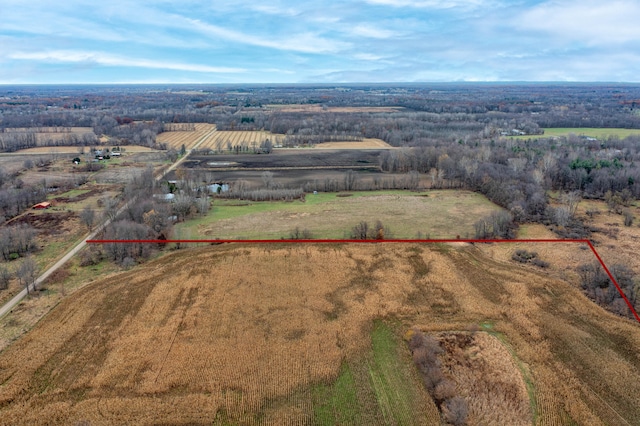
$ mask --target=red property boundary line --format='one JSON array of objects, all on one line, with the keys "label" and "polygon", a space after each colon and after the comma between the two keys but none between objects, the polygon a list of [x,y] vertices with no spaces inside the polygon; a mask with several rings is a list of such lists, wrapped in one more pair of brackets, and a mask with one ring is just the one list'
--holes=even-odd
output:
[{"label": "red property boundary line", "polygon": [[220,239],[185,239],[163,240],[102,240],[85,240],[89,244],[126,243],[151,243],[156,244],[179,243],[247,243],[256,244],[291,243],[299,244],[308,243],[356,243],[361,244],[384,243],[453,243],[457,242],[472,243],[574,243],[584,244],[589,247],[604,270],[629,308],[636,320],[640,323],[640,317],[593,245],[590,240],[584,239],[515,239],[511,240],[489,239],[400,239],[376,240],[332,239],[300,239],[296,240],[292,239],[262,239],[254,240],[246,239],[242,240]]}]

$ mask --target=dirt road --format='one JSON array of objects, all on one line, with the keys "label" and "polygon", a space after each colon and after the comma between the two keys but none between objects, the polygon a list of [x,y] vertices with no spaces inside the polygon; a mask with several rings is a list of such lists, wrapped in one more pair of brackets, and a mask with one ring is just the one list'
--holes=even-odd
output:
[{"label": "dirt road", "polygon": [[[92,232],[80,241],[68,252],[53,265],[44,271],[29,287],[29,291],[33,291],[49,277],[54,272],[62,266],[86,246],[86,240],[94,239],[103,229],[111,223],[111,219],[107,219],[102,223]],[[175,169],[187,159],[193,149],[197,149],[204,140],[217,130],[214,127],[211,131],[202,136],[190,150],[183,157],[179,159],[155,179],[160,180],[168,173]],[[0,307],[0,318],[10,312],[28,293],[26,286],[22,291],[12,298],[7,303]],[[135,200],[131,200],[118,210],[116,216],[120,214],[128,208]]]}]

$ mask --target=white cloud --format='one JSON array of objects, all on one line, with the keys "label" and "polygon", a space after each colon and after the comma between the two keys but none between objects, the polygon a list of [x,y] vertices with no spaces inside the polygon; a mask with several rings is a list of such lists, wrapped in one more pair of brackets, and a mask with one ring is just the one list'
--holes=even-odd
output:
[{"label": "white cloud", "polygon": [[24,60],[69,63],[79,63],[96,64],[108,66],[116,66],[174,70],[207,73],[239,73],[247,71],[240,68],[222,67],[194,64],[188,64],[176,62],[128,58],[101,52],[73,51],[66,50],[55,50],[51,51],[31,52],[15,52],[8,55],[10,59]]},{"label": "white cloud", "polygon": [[399,33],[394,31],[381,28],[365,24],[360,24],[352,28],[350,32],[355,35],[363,37],[379,39],[386,39],[394,37],[399,35]]},{"label": "white cloud", "polygon": [[175,17],[182,20],[189,25],[184,28],[194,30],[204,34],[220,38],[234,42],[256,46],[282,50],[287,50],[308,53],[329,53],[339,51],[349,47],[349,43],[323,38],[310,33],[294,34],[285,39],[273,39],[263,36],[247,34],[204,22],[199,20],[181,17]]},{"label": "white cloud", "polygon": [[289,7],[279,7],[274,5],[270,5],[258,3],[258,4],[252,2],[246,5],[248,7],[252,10],[257,12],[266,14],[270,15],[285,16],[296,16],[300,14],[299,10]]},{"label": "white cloud", "polygon": [[480,6],[484,3],[484,0],[364,0],[368,3],[378,5],[383,5],[395,7],[429,8],[436,9],[465,8],[474,8]]},{"label": "white cloud", "polygon": [[378,55],[371,54],[365,53],[354,54],[354,58],[359,60],[368,61],[378,61],[383,59],[383,57]]},{"label": "white cloud", "polygon": [[638,22],[640,22],[640,3],[636,1],[622,0],[607,2],[596,0],[589,0],[577,2],[564,0],[544,3],[537,6],[513,20],[518,28],[527,30],[541,31],[557,37],[559,42],[580,42],[590,45],[605,45],[613,43],[636,42],[640,43],[640,32],[638,28]]}]

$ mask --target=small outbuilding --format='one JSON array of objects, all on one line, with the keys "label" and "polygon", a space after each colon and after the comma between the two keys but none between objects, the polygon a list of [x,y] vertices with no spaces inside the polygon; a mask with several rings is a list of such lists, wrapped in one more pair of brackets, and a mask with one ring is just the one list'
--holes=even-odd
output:
[{"label": "small outbuilding", "polygon": [[36,204],[31,208],[34,209],[47,209],[51,207],[51,203],[49,202],[43,202]]}]

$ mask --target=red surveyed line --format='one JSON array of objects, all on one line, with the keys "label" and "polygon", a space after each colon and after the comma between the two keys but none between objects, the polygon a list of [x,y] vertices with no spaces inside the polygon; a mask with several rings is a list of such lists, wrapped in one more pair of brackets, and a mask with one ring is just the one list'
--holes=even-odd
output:
[{"label": "red surveyed line", "polygon": [[640,323],[640,317],[629,300],[593,245],[590,240],[582,239],[515,239],[511,240],[489,239],[399,239],[377,240],[335,239],[261,239],[254,240],[248,239],[239,240],[225,239],[183,239],[161,240],[152,239],[120,240],[110,240],[103,239],[99,240],[87,240],[86,243],[93,244],[118,243],[152,243],[156,244],[179,243],[294,243],[298,244],[305,243],[357,243],[361,244],[382,243],[453,243],[457,242],[472,243],[577,243],[586,244],[591,250],[600,264],[603,268],[632,313],[636,320]]}]

